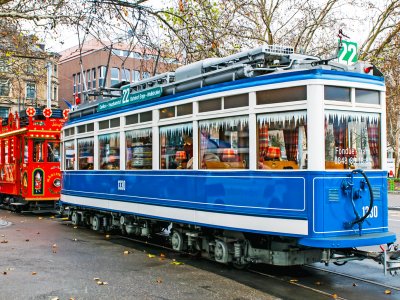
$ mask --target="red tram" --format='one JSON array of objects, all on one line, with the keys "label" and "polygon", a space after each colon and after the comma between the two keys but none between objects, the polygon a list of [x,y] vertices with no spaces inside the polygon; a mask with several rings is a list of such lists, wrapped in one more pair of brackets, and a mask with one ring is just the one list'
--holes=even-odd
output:
[{"label": "red tram", "polygon": [[45,211],[54,210],[56,203],[59,199],[61,186],[60,157],[60,131],[68,115],[69,110],[63,110],[46,108],[42,109],[30,107],[23,111],[9,114],[8,118],[0,119],[0,203],[5,207],[17,211],[27,210],[32,211]]}]

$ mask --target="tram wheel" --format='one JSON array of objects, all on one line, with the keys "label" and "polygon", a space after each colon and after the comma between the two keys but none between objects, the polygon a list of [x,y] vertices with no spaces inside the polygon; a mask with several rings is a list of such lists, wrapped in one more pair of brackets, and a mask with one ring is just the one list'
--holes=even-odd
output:
[{"label": "tram wheel", "polygon": [[77,225],[79,225],[80,220],[80,216],[78,212],[77,211],[73,211],[73,213],[71,215],[71,223],[76,226]]},{"label": "tram wheel", "polygon": [[94,215],[92,221],[92,229],[96,231],[99,231],[101,228],[101,219],[98,215]]},{"label": "tram wheel", "polygon": [[244,270],[249,268],[250,267],[250,263],[240,264],[233,262],[231,264],[235,269],[240,270]]}]

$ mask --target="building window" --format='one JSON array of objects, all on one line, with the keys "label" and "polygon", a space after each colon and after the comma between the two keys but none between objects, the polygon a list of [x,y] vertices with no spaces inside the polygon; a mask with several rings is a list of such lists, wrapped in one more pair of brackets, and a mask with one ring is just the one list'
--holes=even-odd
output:
[{"label": "building window", "polygon": [[58,72],[57,64],[54,64],[53,66],[54,76],[57,76],[57,70]]},{"label": "building window", "polygon": [[106,68],[105,66],[101,66],[98,68],[99,74],[99,87],[107,86],[106,85],[105,78]]},{"label": "building window", "polygon": [[73,94],[75,95],[77,90],[76,89],[76,85],[77,81],[76,83],[77,78],[76,80],[76,74],[73,74]]},{"label": "building window", "polygon": [[99,142],[99,155],[100,153],[99,161],[100,169],[105,170],[113,169],[114,170],[118,170],[120,161],[120,142],[119,133],[113,133],[111,134],[106,134],[98,136]]},{"label": "building window", "polygon": [[140,80],[140,71],[136,70],[133,70],[132,73],[132,82],[136,82]]},{"label": "building window", "polygon": [[0,96],[9,96],[10,90],[10,85],[9,80],[1,80],[0,78]]},{"label": "building window", "polygon": [[128,131],[126,133],[126,169],[152,169],[152,128],[148,129],[144,129]]},{"label": "building window", "polygon": [[53,99],[51,100],[57,101],[58,97],[57,96],[57,87],[54,87],[53,90]]},{"label": "building window", "polygon": [[77,93],[79,94],[81,91],[81,74],[79,73],[75,76],[77,76]]},{"label": "building window", "polygon": [[95,89],[96,89],[96,70],[94,67],[92,70],[92,88]]},{"label": "building window", "polygon": [[307,169],[307,137],[306,132],[307,120],[305,111],[293,111],[287,112],[259,115],[257,119],[258,137],[258,169],[266,169],[270,170],[285,169]]},{"label": "building window", "polygon": [[26,98],[29,99],[35,99],[36,97],[36,84],[33,82],[27,82],[26,85]]},{"label": "building window", "polygon": [[3,119],[8,117],[9,113],[9,108],[1,107],[0,107],[0,118],[4,118]]},{"label": "building window", "polygon": [[119,68],[117,68],[113,67],[111,70],[111,86],[112,86],[119,83]]},{"label": "building window", "polygon": [[249,169],[249,140],[248,117],[244,116],[245,117],[234,117],[219,119],[205,120],[199,122],[200,167],[202,169]]},{"label": "building window", "polygon": [[188,124],[184,124],[162,127],[160,129],[160,145],[161,151],[160,160],[160,169],[192,169],[193,143],[193,129],[191,123],[186,123]]},{"label": "building window", "polygon": [[121,77],[122,77],[121,80],[124,81],[130,82],[130,70],[128,69],[123,68],[121,72],[122,72]]},{"label": "building window", "polygon": [[143,72],[142,75],[143,75],[143,79],[149,78],[150,77],[150,73],[148,72]]},{"label": "building window", "polygon": [[89,70],[86,71],[87,81],[87,90],[91,90],[91,82],[92,84],[91,79],[91,71]]}]

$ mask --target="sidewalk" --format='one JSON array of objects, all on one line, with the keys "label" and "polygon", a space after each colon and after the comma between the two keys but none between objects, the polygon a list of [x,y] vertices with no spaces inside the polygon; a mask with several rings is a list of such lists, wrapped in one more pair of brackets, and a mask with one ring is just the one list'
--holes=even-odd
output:
[{"label": "sidewalk", "polygon": [[398,210],[400,210],[400,193],[398,192],[389,192],[388,195],[388,205],[389,209]]}]

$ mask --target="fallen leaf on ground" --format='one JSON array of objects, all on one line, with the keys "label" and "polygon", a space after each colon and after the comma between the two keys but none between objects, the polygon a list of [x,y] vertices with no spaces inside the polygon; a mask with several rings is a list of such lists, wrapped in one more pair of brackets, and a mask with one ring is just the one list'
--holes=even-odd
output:
[{"label": "fallen leaf on ground", "polygon": [[52,300],[59,300],[59,297],[54,297],[52,298],[50,299]]},{"label": "fallen leaf on ground", "polygon": [[183,262],[179,262],[174,259],[173,260],[171,263],[173,265],[183,265],[184,263]]},{"label": "fallen leaf on ground", "polygon": [[298,281],[297,279],[292,279],[288,282],[293,283],[299,282]]},{"label": "fallen leaf on ground", "polygon": [[29,239],[24,240],[27,242],[29,242]]},{"label": "fallen leaf on ground", "polygon": [[321,285],[321,282],[318,281],[314,283],[317,285]]},{"label": "fallen leaf on ground", "polygon": [[37,275],[37,272],[32,272],[32,275]]},{"label": "fallen leaf on ground", "polygon": [[8,243],[8,241],[7,240],[3,240],[3,241],[0,242],[2,243]]},{"label": "fallen leaf on ground", "polygon": [[7,275],[7,272],[5,271],[4,270],[3,275]]},{"label": "fallen leaf on ground", "polygon": [[166,257],[164,253],[160,253],[160,257],[163,258],[165,258]]},{"label": "fallen leaf on ground", "polygon": [[154,258],[156,256],[152,254],[151,254],[146,255],[150,258]]},{"label": "fallen leaf on ground", "polygon": [[42,217],[38,217],[39,220],[42,220],[44,218]]},{"label": "fallen leaf on ground", "polygon": [[79,227],[75,226],[72,228],[76,229]]},{"label": "fallen leaf on ground", "polygon": [[158,278],[156,281],[156,283],[162,283],[162,279]]},{"label": "fallen leaf on ground", "polygon": [[106,239],[110,238],[110,235],[106,235],[105,237]]},{"label": "fallen leaf on ground", "polygon": [[126,250],[122,253],[125,255],[127,255],[131,252],[127,250]]},{"label": "fallen leaf on ground", "polygon": [[385,294],[391,294],[391,290],[385,290]]},{"label": "fallen leaf on ground", "polygon": [[332,298],[337,299],[338,297],[338,295],[336,294],[332,294]]}]

